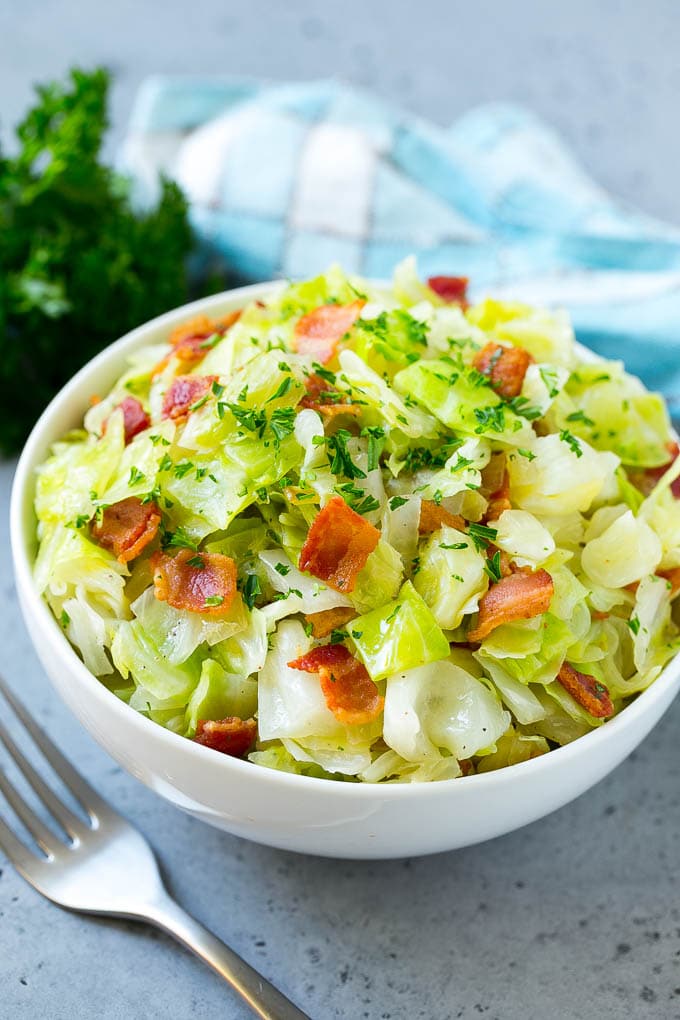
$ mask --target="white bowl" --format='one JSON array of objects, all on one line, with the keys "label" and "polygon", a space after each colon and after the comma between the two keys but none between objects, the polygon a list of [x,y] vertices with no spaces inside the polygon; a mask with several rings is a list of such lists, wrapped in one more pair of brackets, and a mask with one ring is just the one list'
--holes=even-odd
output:
[{"label": "white bowl", "polygon": [[611,721],[566,746],[535,759],[494,772],[427,784],[381,785],[341,783],[281,773],[222,755],[162,728],[121,702],[85,668],[33,584],[32,571],[36,542],[33,503],[35,468],[45,459],[52,443],[81,421],[91,393],[105,393],[124,368],[128,354],[139,346],[164,340],[170,328],[199,313],[218,315],[268,295],[277,284],[261,284],[210,297],[170,312],[129,333],[86,365],[52,401],[34,428],[21,457],[15,477],[11,506],[11,540],[18,595],[27,627],[42,664],[62,698],[95,739],[129,772],[179,807],[217,827],[264,844],[312,854],[350,858],[391,858],[444,851],[480,842],[519,828],[566,804],[602,779],[638,745],[668,708],[680,685],[680,658],[674,658],[654,684]]}]

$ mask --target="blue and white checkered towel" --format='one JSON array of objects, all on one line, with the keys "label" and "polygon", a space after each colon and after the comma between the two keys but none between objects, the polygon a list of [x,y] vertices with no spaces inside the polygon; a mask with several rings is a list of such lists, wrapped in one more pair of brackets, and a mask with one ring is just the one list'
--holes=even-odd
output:
[{"label": "blue and white checkered towel", "polygon": [[138,95],[123,153],[123,167],[137,178],[142,194],[152,195],[160,169],[178,180],[190,199],[193,222],[203,243],[199,270],[219,261],[235,276],[248,280],[315,275],[337,260],[349,270],[379,278],[390,276],[394,263],[414,251],[422,274],[447,273],[471,277],[473,297],[487,292],[565,306],[572,312],[579,338],[605,355],[619,358],[680,409],[680,230],[656,221],[618,203],[589,178],[552,131],[528,111],[508,105],[483,105],[446,129],[384,104],[364,92],[333,81],[277,86],[226,78],[155,77],[146,81]]}]

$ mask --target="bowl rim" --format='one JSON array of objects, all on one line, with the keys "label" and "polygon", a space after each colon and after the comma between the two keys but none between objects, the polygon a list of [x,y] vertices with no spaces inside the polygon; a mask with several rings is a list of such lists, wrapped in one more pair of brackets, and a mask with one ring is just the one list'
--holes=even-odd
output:
[{"label": "bowl rim", "polygon": [[[141,714],[121,700],[88,670],[66,637],[34,584],[30,548],[35,539],[31,514],[36,469],[63,432],[55,434],[53,421],[76,396],[81,404],[79,391],[89,378],[113,362],[147,342],[149,334],[161,328],[170,328],[193,315],[205,313],[217,308],[225,311],[266,296],[285,286],[285,281],[274,280],[231,289],[187,303],[145,322],[109,345],[81,368],[52,399],[33,427],[19,458],[12,485],[10,505],[10,541],[17,588],[49,645],[58,647],[67,659],[78,684],[86,685],[102,710],[113,713],[123,727],[136,728],[141,737],[152,735],[170,751],[183,752],[235,779],[254,778],[299,792],[317,790],[339,797],[356,796],[369,799],[423,797],[427,795],[451,796],[455,790],[480,788],[519,781],[524,777],[568,765],[572,760],[597,749],[635,725],[636,720],[665,697],[669,688],[677,682],[680,669],[680,653],[673,657],[655,680],[615,717],[573,741],[534,758],[488,772],[429,782],[399,783],[369,783],[336,781],[267,768],[227,755],[221,755],[164,727]],[[581,351],[590,352],[579,343]]]}]

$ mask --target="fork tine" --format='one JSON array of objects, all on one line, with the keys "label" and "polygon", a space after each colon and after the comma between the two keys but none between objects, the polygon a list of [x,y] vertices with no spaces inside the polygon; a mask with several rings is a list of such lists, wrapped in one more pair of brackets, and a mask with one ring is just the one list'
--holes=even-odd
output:
[{"label": "fork tine", "polygon": [[40,749],[57,774],[83,808],[93,818],[114,814],[113,810],[86,781],[36,723],[2,677],[0,675],[0,691],[13,710],[30,734],[34,742]]},{"label": "fork tine", "polygon": [[59,848],[65,846],[56,836],[42,821],[11,783],[1,768],[0,770],[0,791],[15,813],[38,843],[48,857],[54,857]]},{"label": "fork tine", "polygon": [[26,847],[15,835],[0,816],[0,849],[14,865],[18,869],[25,872],[31,864],[39,863],[39,858]]},{"label": "fork tine", "polygon": [[44,781],[19,749],[4,725],[0,721],[0,740],[30,786],[67,835],[75,839],[80,839],[86,827],[84,822],[77,818]]}]

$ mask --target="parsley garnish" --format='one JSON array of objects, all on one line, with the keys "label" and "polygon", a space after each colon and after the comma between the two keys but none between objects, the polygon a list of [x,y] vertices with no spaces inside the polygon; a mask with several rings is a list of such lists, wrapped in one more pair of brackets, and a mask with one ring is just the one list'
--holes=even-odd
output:
[{"label": "parsley garnish", "polygon": [[224,596],[220,595],[214,595],[206,597],[204,604],[207,607],[216,607],[222,605],[224,601]]},{"label": "parsley garnish", "polygon": [[291,388],[292,384],[292,380],[290,376],[288,376],[282,380],[274,393],[267,399],[266,403],[269,403],[287,394]]},{"label": "parsley garnish", "polygon": [[262,594],[261,584],[259,578],[256,574],[248,574],[241,587],[242,596],[244,601],[248,608],[252,610],[255,604],[257,597]]},{"label": "parsley garnish", "polygon": [[190,461],[182,461],[174,465],[174,474],[176,478],[181,479],[194,469],[195,465]]},{"label": "parsley garnish", "polygon": [[578,439],[571,433],[566,428],[559,432],[559,438],[569,446],[572,451],[577,457],[581,457],[583,455],[583,451]]},{"label": "parsley garnish", "polygon": [[136,466],[131,467],[128,482],[128,486],[133,486],[143,481],[145,477],[144,473],[140,471]]},{"label": "parsley garnish", "polygon": [[501,555],[499,550],[494,553],[493,557],[485,559],[484,570],[494,584],[500,581],[502,577],[501,564]]},{"label": "parsley garnish", "polygon": [[408,502],[408,499],[400,496],[393,496],[389,501],[389,507],[391,511],[393,511],[404,505]]},{"label": "parsley garnish", "polygon": [[205,562],[201,555],[196,555],[187,560],[187,565],[195,568],[201,570],[205,569]]},{"label": "parsley garnish", "polygon": [[521,448],[518,448],[517,453],[521,456],[529,460],[530,462],[536,459],[536,454],[529,450]]},{"label": "parsley garnish", "polygon": [[595,425],[594,421],[585,415],[585,414],[581,409],[568,415],[566,420],[569,422],[580,422],[586,425],[591,427]]},{"label": "parsley garnish", "polygon": [[290,566],[285,564],[281,562],[279,562],[275,565],[275,569],[280,575],[285,576],[290,572],[291,568]]},{"label": "parsley garnish", "polygon": [[500,433],[504,431],[505,427],[505,420],[504,409],[502,405],[490,406],[483,408],[474,408],[474,414],[479,425],[474,430],[476,434],[480,434],[488,430]]},{"label": "parsley garnish", "polygon": [[627,620],[627,625],[635,636],[638,634],[640,629],[640,620],[636,617],[632,617],[628,622]]},{"label": "parsley garnish", "polygon": [[63,629],[67,628],[70,622],[70,617],[66,610],[63,608],[60,617],[60,623]]},{"label": "parsley garnish", "polygon": [[542,417],[543,412],[537,407],[530,404],[529,400],[525,397],[517,396],[508,401],[507,404],[514,413],[530,421],[535,420]]},{"label": "parsley garnish", "polygon": [[558,383],[558,376],[555,370],[545,366],[541,366],[539,369],[539,373],[551,399],[557,396],[559,392]]},{"label": "parsley garnish", "polygon": [[329,453],[329,463],[332,473],[352,479],[366,477],[366,473],[361,470],[352,460],[346,442],[351,438],[351,434],[345,429],[338,429],[338,431],[325,439],[327,449]]},{"label": "parsley garnish", "polygon": [[162,539],[162,543],[165,548],[187,548],[196,552],[197,550],[197,543],[193,540],[189,536],[182,527],[178,527],[175,532],[165,532]]},{"label": "parsley garnish", "polygon": [[379,426],[362,428],[361,436],[368,437],[367,466],[369,472],[379,467],[379,460],[383,445],[383,441],[385,434],[385,430]]},{"label": "parsley garnish", "polygon": [[482,551],[486,549],[489,542],[494,542],[497,537],[497,529],[488,526],[475,523],[469,523],[468,532],[474,543],[477,550]]}]

